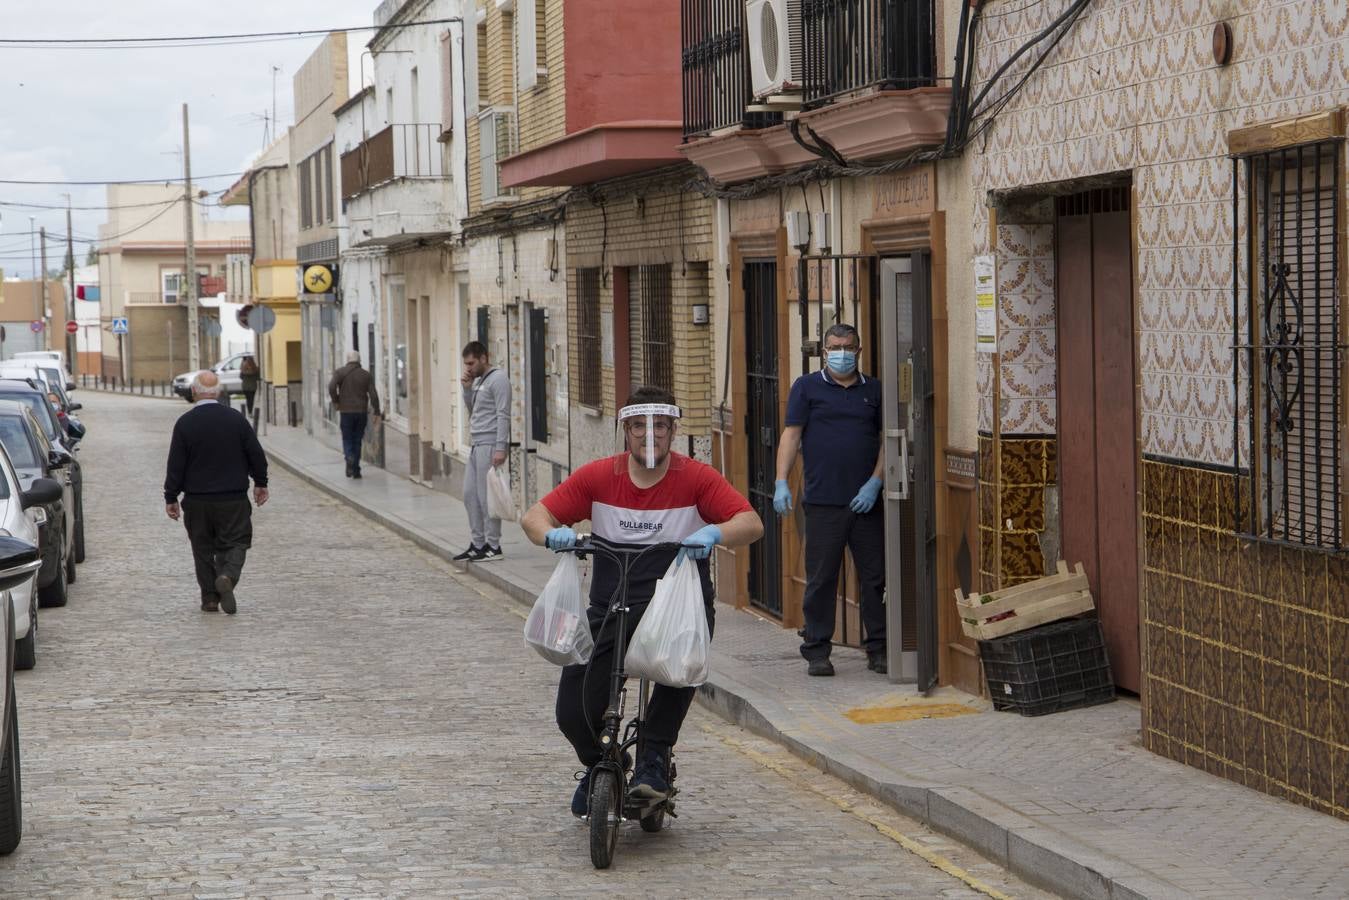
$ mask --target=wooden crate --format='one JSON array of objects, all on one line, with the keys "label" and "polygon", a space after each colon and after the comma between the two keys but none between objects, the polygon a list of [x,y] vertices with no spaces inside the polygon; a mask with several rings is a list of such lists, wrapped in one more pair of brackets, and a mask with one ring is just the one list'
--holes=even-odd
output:
[{"label": "wooden crate", "polygon": [[[967,636],[982,640],[999,637],[1093,610],[1094,603],[1081,562],[1072,573],[1061,559],[1057,564],[1056,574],[990,593],[965,595],[957,587],[955,594],[963,631]],[[1014,615],[994,621],[988,621],[1010,612]]]}]

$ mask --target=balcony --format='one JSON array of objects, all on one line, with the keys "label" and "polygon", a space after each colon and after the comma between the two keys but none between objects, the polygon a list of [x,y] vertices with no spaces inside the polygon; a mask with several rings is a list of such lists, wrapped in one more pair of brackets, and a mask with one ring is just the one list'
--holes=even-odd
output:
[{"label": "balcony", "polygon": [[389,182],[401,179],[436,179],[448,177],[440,136],[444,133],[439,123],[389,125],[341,157],[342,194],[344,202]]},{"label": "balcony", "polygon": [[[804,141],[826,143],[849,162],[894,158],[920,148],[939,145],[945,137],[951,89],[936,86],[933,0],[802,0],[799,47],[803,88],[795,125]],[[745,43],[744,0],[684,0],[684,155],[718,181],[732,183],[789,171],[820,159],[796,140],[777,114],[747,112],[753,102]]]}]

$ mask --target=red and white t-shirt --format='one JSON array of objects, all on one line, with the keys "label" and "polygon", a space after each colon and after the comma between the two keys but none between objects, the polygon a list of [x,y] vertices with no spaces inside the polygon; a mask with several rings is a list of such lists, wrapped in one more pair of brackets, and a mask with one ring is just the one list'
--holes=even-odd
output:
[{"label": "red and white t-shirt", "polygon": [[[682,540],[708,524],[720,524],[753,507],[715,468],[672,452],[668,471],[658,484],[644,490],[633,483],[628,471],[628,454],[624,453],[585,464],[540,501],[559,522],[567,526],[589,518],[594,535],[608,542],[636,547]],[[653,595],[655,582],[665,573],[677,550],[649,552],[629,573],[629,601],[641,602]],[[591,590],[592,603],[607,604],[619,578],[615,564],[597,555]],[[706,560],[699,562],[705,597],[711,603],[712,588]]]}]

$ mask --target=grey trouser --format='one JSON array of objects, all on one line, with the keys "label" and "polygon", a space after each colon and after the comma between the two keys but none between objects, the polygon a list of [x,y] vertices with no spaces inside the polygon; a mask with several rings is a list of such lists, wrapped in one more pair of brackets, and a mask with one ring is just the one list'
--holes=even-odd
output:
[{"label": "grey trouser", "polygon": [[476,547],[491,546],[500,548],[501,536],[501,519],[488,518],[488,499],[487,476],[490,469],[493,452],[493,444],[474,444],[472,448],[465,474],[464,487],[464,503],[467,510],[471,533],[471,544]]}]

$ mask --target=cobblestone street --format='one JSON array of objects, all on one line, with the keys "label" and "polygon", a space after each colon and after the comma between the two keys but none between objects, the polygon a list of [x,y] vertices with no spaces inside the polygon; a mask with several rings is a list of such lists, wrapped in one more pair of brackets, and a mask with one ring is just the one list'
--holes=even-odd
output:
[{"label": "cobblestone street", "polygon": [[239,592],[239,616],[200,613],[184,528],[165,518],[159,493],[169,428],[186,404],[81,392],[90,436],[83,451],[90,550],[67,608],[42,610],[37,669],[18,675],[24,795],[24,838],[16,854],[0,861],[0,892],[7,896],[353,896],[578,895],[609,891],[656,896],[977,896],[968,883],[904,848],[916,844],[949,861],[948,867],[1013,896],[1041,895],[962,847],[889,811],[764,742],[695,708],[680,743],[681,815],[663,834],[624,829],[613,870],[596,873],[587,857],[587,829],[567,813],[575,761],[551,720],[556,671],[521,644],[522,608],[272,467],[272,501],[255,515],[255,541]]}]

